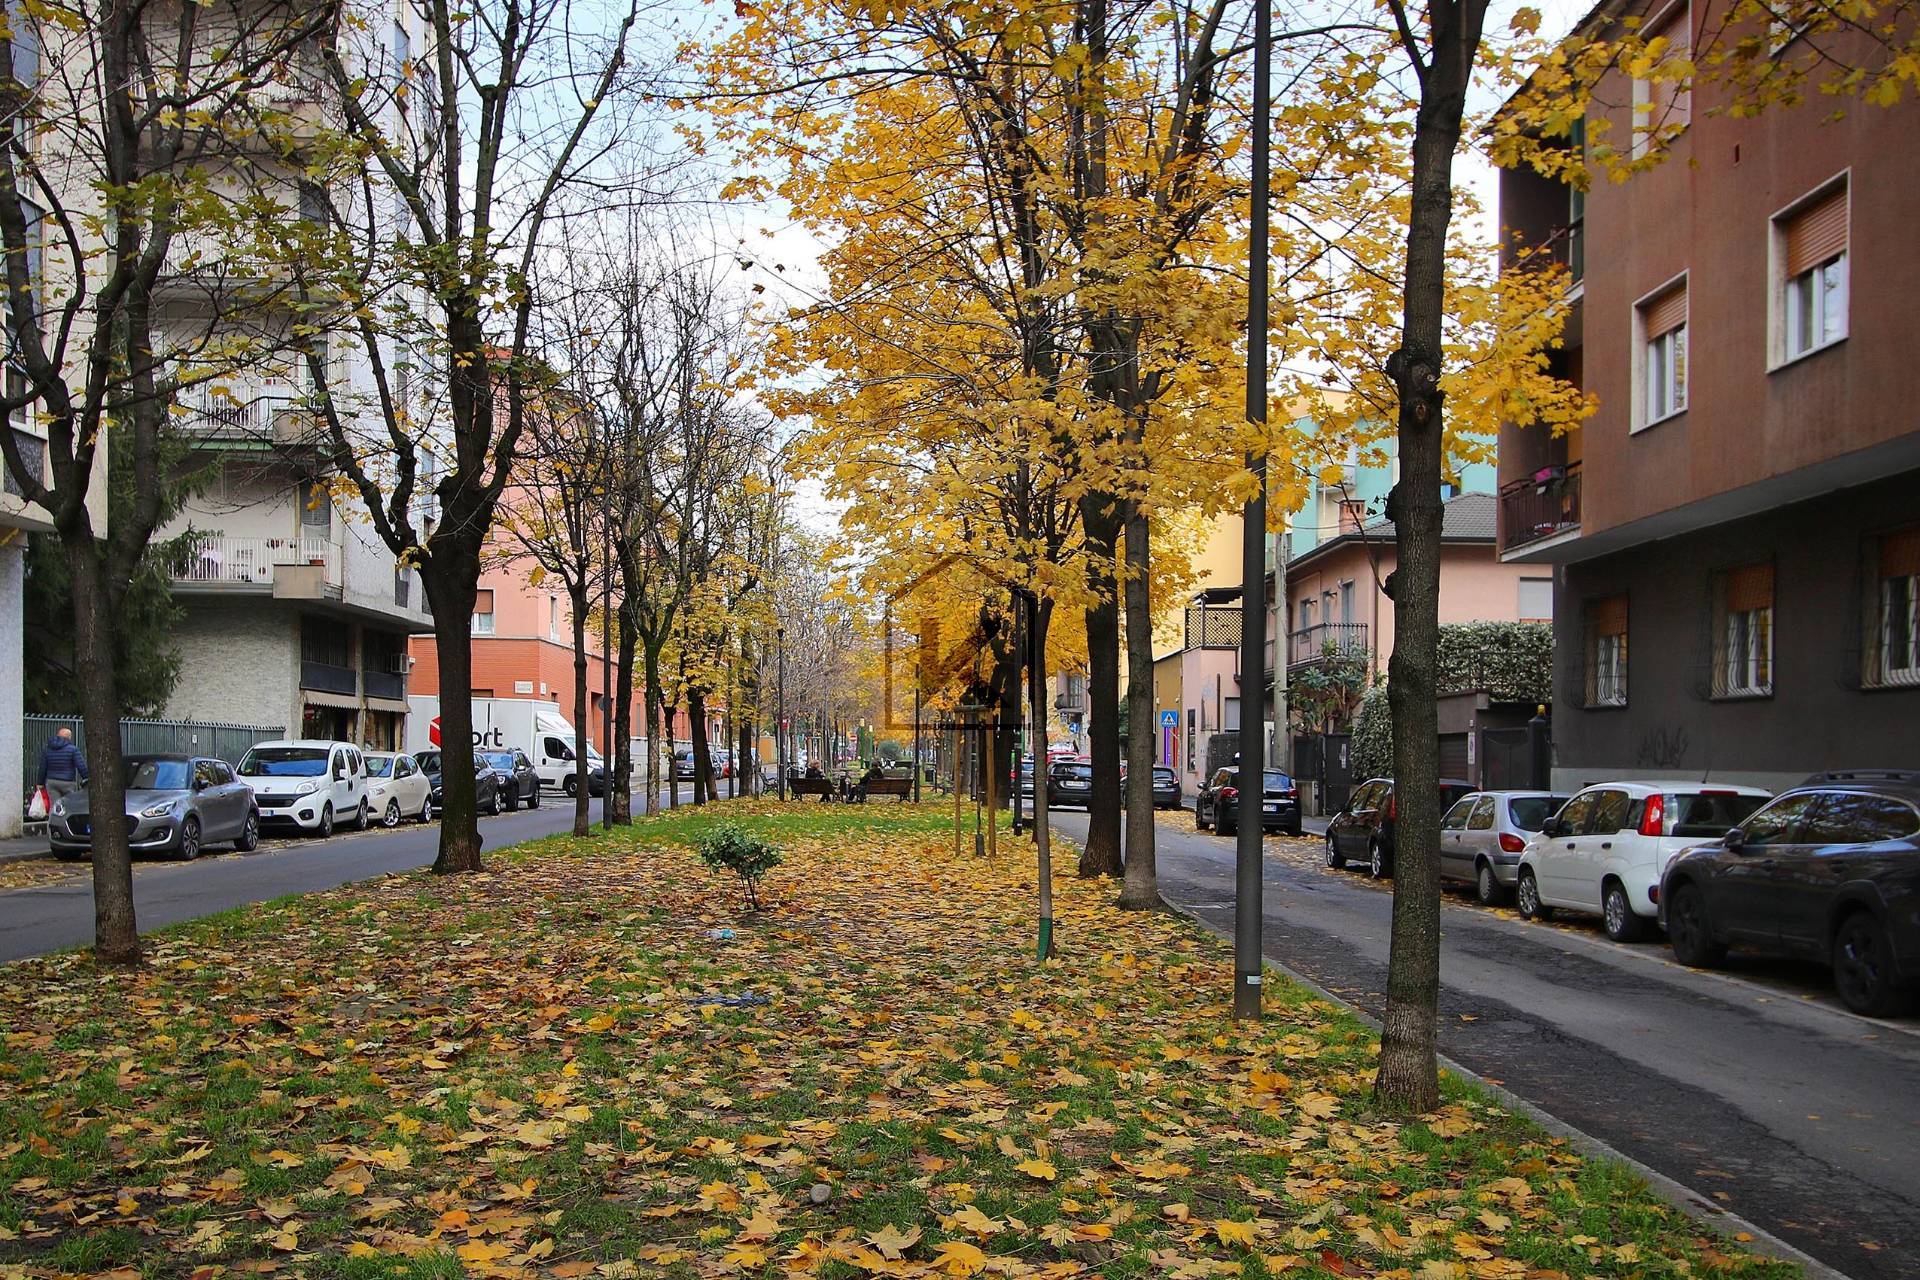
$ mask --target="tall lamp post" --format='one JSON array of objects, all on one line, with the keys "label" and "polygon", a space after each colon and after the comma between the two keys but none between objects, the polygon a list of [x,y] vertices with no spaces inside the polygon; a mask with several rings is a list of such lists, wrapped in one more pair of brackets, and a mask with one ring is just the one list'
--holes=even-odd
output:
[{"label": "tall lamp post", "polygon": [[1259,432],[1245,459],[1256,484],[1243,512],[1243,631],[1240,656],[1239,813],[1236,865],[1235,980],[1232,1009],[1235,1020],[1261,1018],[1263,887],[1263,826],[1258,817],[1264,789],[1263,699],[1258,688],[1263,666],[1265,621],[1266,427],[1268,416],[1268,335],[1269,188],[1271,0],[1256,0],[1253,89],[1246,418]]},{"label": "tall lamp post", "polygon": [[776,744],[779,798],[784,802],[787,798],[787,758],[786,719],[784,697],[784,625],[779,625],[776,630],[777,674]]}]

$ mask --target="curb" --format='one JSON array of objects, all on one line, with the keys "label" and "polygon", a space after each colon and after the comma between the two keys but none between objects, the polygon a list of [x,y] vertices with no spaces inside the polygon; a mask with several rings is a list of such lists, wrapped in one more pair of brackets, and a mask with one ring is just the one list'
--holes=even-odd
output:
[{"label": "curb", "polygon": [[[1500,1085],[1493,1083],[1442,1053],[1437,1058],[1442,1068],[1495,1098],[1507,1111],[1522,1115],[1552,1135],[1562,1138],[1585,1155],[1610,1161],[1629,1169],[1664,1199],[1702,1225],[1722,1233],[1747,1232],[1753,1240],[1740,1242],[1776,1259],[1799,1265],[1808,1280],[1851,1280],[1846,1275],[1674,1179],[1621,1152],[1604,1141],[1561,1120]],[[1287,966],[1262,953],[1262,963],[1329,1004],[1343,1009],[1378,1034],[1382,1026],[1379,1020]],[[1231,935],[1163,895],[1160,901],[1172,912],[1216,937],[1231,942]]]}]

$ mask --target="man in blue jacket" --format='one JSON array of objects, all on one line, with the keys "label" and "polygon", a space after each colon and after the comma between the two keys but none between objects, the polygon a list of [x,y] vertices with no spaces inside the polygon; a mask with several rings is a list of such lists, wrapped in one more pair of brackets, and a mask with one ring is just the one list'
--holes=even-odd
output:
[{"label": "man in blue jacket", "polygon": [[50,803],[84,785],[88,778],[88,767],[82,754],[73,741],[71,729],[62,726],[43,749],[39,772],[39,784],[48,791]]}]

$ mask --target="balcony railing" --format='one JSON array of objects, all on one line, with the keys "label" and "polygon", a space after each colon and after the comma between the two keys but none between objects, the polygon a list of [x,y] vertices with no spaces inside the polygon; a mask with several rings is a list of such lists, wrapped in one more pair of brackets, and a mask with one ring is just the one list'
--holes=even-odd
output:
[{"label": "balcony railing", "polygon": [[1581,522],[1581,464],[1577,461],[1565,465],[1545,467],[1529,478],[1514,481],[1504,486],[1500,495],[1502,548],[1508,551],[1539,541],[1579,530]]},{"label": "balcony railing", "polygon": [[1237,605],[1230,607],[1212,607],[1193,605],[1186,609],[1184,648],[1236,648],[1240,646],[1243,632],[1242,609]]},{"label": "balcony railing", "polygon": [[406,676],[383,671],[363,670],[362,677],[365,693],[368,698],[384,698],[402,702],[406,696]]},{"label": "balcony railing", "polygon": [[1289,638],[1289,667],[1305,665],[1331,657],[1361,656],[1368,652],[1367,625],[1363,623],[1320,623],[1292,632]]},{"label": "balcony railing", "polygon": [[276,566],[324,565],[326,584],[339,587],[341,580],[340,549],[324,535],[304,534],[296,538],[229,537],[220,534],[201,537],[173,578],[177,583],[272,587]]},{"label": "balcony railing", "polygon": [[357,674],[353,668],[306,660],[301,662],[300,685],[302,689],[346,695],[353,695],[358,691]]}]

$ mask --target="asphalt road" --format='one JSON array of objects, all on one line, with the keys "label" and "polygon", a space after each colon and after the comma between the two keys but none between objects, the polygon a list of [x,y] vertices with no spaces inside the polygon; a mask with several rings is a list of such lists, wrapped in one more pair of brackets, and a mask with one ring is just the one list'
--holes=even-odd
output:
[{"label": "asphalt road", "polygon": [[[253,855],[209,851],[193,863],[136,861],[134,882],[136,916],[143,932],[248,904],[429,866],[437,853],[439,830],[437,823],[341,833],[326,841],[297,837],[264,840]],[[83,877],[0,894],[0,963],[90,943],[93,927],[91,881]],[[567,798],[546,793],[540,808],[480,819],[484,849],[496,849],[570,829],[574,810]],[[601,801],[590,803],[594,823],[600,821]],[[681,786],[682,802],[691,797],[691,785]]]},{"label": "asphalt road", "polygon": [[[1817,967],[1736,957],[1731,971],[1705,974],[1675,965],[1664,942],[1619,946],[1584,924],[1530,924],[1449,894],[1442,918],[1441,1051],[1548,1112],[1774,1234],[1854,1280],[1910,1280],[1920,1272],[1920,1020],[1874,1021],[1850,1014],[1834,1002]],[[1317,866],[1321,844],[1311,836],[1300,842],[1268,839],[1264,881],[1263,953],[1377,1017],[1383,1012],[1391,894],[1354,873]],[[1233,925],[1233,841],[1164,824],[1156,841],[1162,895],[1222,931]],[[1075,840],[1085,837],[1085,815],[1055,812],[1055,827]]]}]

